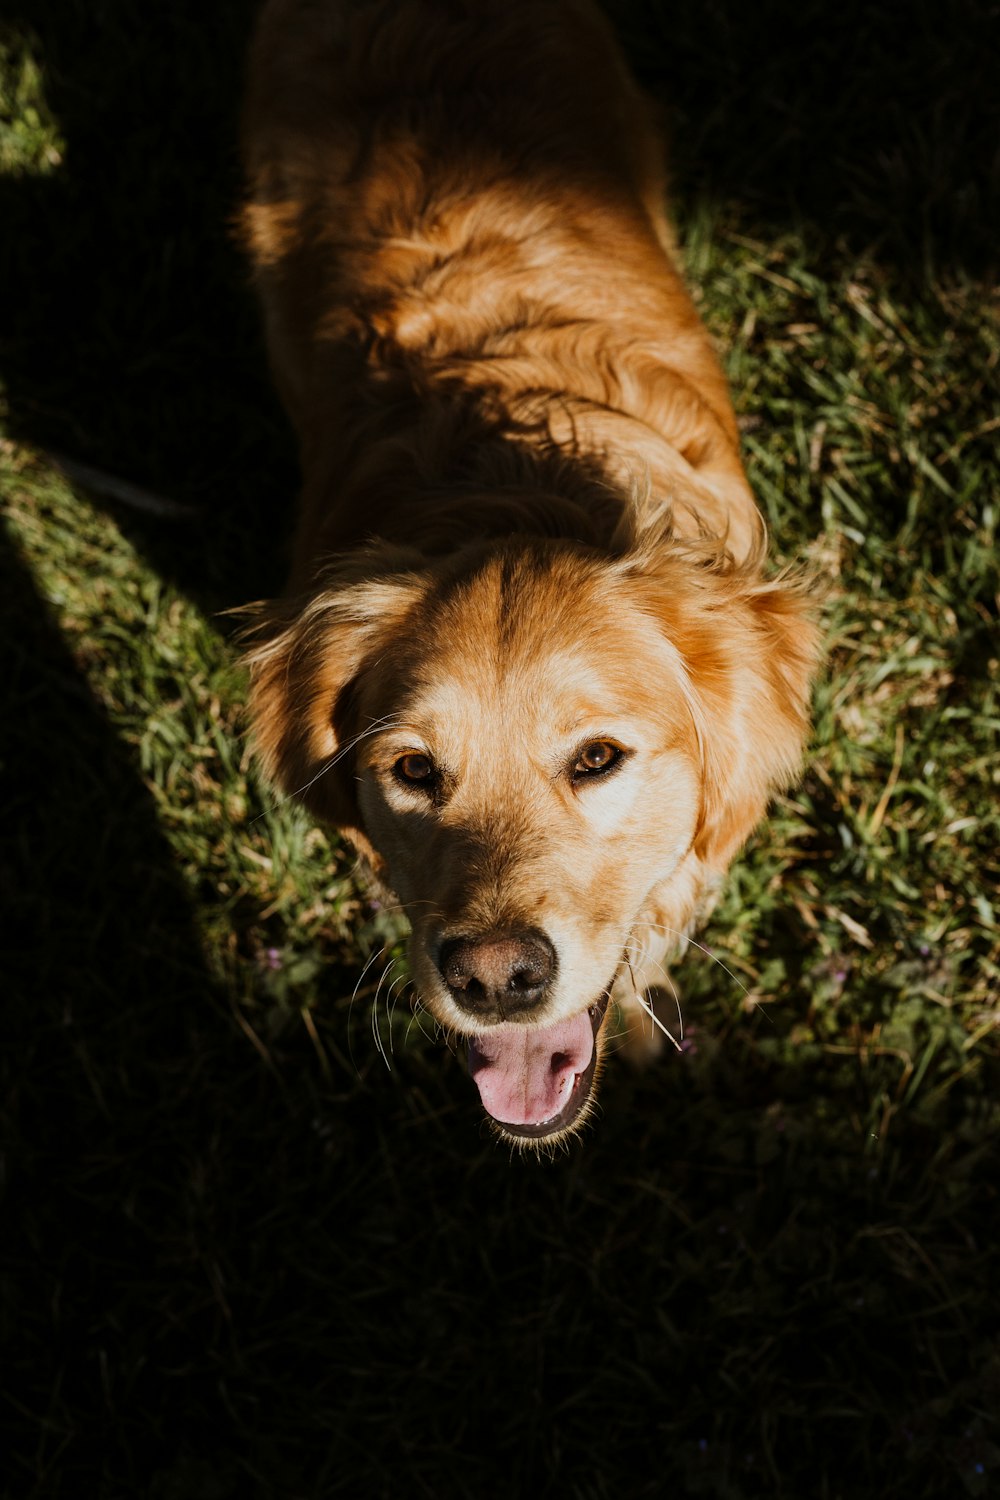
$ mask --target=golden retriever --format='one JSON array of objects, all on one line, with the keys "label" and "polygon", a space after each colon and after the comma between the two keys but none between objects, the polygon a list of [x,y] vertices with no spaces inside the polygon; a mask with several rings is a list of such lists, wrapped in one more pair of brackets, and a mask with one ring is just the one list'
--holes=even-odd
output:
[{"label": "golden retriever", "polygon": [[467,1038],[470,1070],[500,1135],[517,1143],[553,1141],[580,1125],[590,1105],[610,1000],[627,1012],[664,982],[663,958],[706,910],[728,864],[800,762],[818,640],[801,587],[763,576],[764,529],[745,477],[725,377],[675,266],[658,133],[600,12],[587,0],[268,0],[251,49],[244,143],[249,188],[242,223],[262,301],[273,374],[299,437],[305,484],[288,597],[257,608],[249,652],[252,726],[266,773],[352,840],[409,916],[411,969],[420,1001],[447,1032]]}]

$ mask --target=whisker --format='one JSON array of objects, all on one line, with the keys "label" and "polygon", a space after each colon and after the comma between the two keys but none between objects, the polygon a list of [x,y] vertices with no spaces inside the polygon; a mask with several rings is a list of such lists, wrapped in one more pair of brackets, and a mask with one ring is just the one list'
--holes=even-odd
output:
[{"label": "whisker", "polygon": [[681,1044],[655,1014],[653,1007],[646,997],[636,989],[633,996],[641,1008],[647,1013],[654,1025],[660,1029],[673,1045],[678,1052],[684,1052]]},{"label": "whisker", "polygon": [[714,962],[733,980],[748,998],[750,998],[750,991],[736,975],[709,949],[688,935],[666,925],[643,920],[642,925],[655,930],[662,931],[678,938],[683,942],[690,943]]},{"label": "whisker", "polygon": [[462,1039],[454,1027],[446,1026],[436,1023],[436,1032],[446,1048],[455,1056],[459,1056],[459,1047]]},{"label": "whisker", "polygon": [[384,945],[373,949],[360,974],[359,975],[350,999],[349,1014],[350,1016],[350,1006],[352,1006],[360,988],[362,982],[369,969],[378,958],[384,956],[386,950]]},{"label": "whisker", "polygon": [[627,1038],[625,1034],[621,1033],[622,1034],[610,1035],[604,1044],[606,1055],[611,1056],[624,1049],[627,1045]]},{"label": "whisker", "polygon": [[638,987],[633,968],[627,944],[623,956],[630,977],[632,992],[638,999]]},{"label": "whisker", "polygon": [[389,730],[403,727],[402,721],[393,720],[388,716],[384,716],[366,729],[350,739],[322,764],[320,768],[308,782],[293,791],[274,799],[269,809],[252,820],[249,826],[253,827],[268,815],[267,813],[304,794],[344,757],[365,739],[382,730]]},{"label": "whisker", "polygon": [[351,1020],[354,1003],[363,980],[369,969],[377,958],[384,956],[386,950],[384,944],[380,947],[374,948],[358,977],[350,998],[348,1009],[348,1020],[347,1033],[349,1058],[356,1074],[361,1075],[353,1054],[353,1045],[351,1033]]},{"label": "whisker", "polygon": [[[437,1038],[434,1034],[429,1037],[420,1019],[426,1013],[418,997],[415,996],[412,1014],[407,1030],[405,1041],[408,1045],[410,1032],[415,1023],[424,1038],[432,1043],[436,1042]],[[435,1028],[439,1029],[435,1021]]]},{"label": "whisker", "polygon": [[399,900],[386,904],[378,903],[377,912],[390,915],[398,913],[406,914],[412,908],[423,905],[436,910],[436,904],[431,900],[420,898],[414,898],[407,900]]},{"label": "whisker", "polygon": [[398,984],[405,987],[408,977],[404,970],[391,983],[386,995],[387,1018],[389,1026],[389,1036],[390,1052],[394,1057],[394,1039],[393,1024],[394,1010],[403,991],[402,987],[396,996],[392,999],[392,992]]},{"label": "whisker", "polygon": [[[659,1028],[670,1041],[678,1052],[683,1052],[683,1047],[659,1018],[647,996],[638,989],[629,954],[626,949],[625,960],[632,983],[633,996],[640,1007],[650,1018],[654,1026]],[[681,1035],[683,1039],[683,1020],[680,1007],[679,997],[673,983],[662,964],[657,963],[671,989],[677,1007],[680,1024]],[[648,961],[648,954],[644,956],[644,961]]]},{"label": "whisker", "polygon": [[680,1035],[682,1042],[684,1037],[684,1024],[679,991],[667,967],[661,960],[652,958],[648,948],[643,951],[642,963],[652,962],[659,971],[674,1001],[677,1012]]},{"label": "whisker", "polygon": [[397,961],[391,956],[377,983],[373,999],[371,1015],[371,1027],[377,1049],[387,1069],[391,1073],[391,1066],[382,1040],[378,1022],[378,1000],[381,986]]}]

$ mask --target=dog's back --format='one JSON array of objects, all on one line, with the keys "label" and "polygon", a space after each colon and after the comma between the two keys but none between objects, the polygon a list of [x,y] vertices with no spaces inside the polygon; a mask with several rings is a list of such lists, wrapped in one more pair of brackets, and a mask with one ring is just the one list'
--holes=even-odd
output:
[{"label": "dog's back", "polygon": [[474,494],[479,481],[494,491],[512,443],[537,453],[575,451],[593,485],[583,508],[601,507],[600,481],[672,494],[677,523],[726,537],[733,552],[746,554],[758,532],[756,509],[744,480],[727,388],[710,343],[671,260],[659,139],[602,16],[581,0],[447,3],[442,0],[373,0],[317,5],[311,0],[272,0],[263,13],[252,54],[246,120],[246,155],[252,191],[244,222],[263,295],[271,359],[279,388],[300,436],[307,479],[294,571],[304,585],[319,554],[359,543],[377,521],[378,534],[414,536],[412,495],[400,519],[393,514],[401,473],[434,483],[450,468]]}]

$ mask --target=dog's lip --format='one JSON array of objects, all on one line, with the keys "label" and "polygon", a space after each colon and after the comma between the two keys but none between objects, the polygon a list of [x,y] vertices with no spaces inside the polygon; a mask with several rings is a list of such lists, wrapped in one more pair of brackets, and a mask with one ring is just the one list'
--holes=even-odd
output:
[{"label": "dog's lip", "polygon": [[[584,1108],[591,1095],[598,1062],[597,1038],[608,1008],[610,991],[606,991],[587,1011],[593,1035],[593,1044],[588,1062],[582,1071],[576,1074],[570,1093],[561,1109],[550,1118],[534,1123],[522,1123],[503,1120],[494,1115],[483,1105],[484,1111],[507,1136],[527,1140],[542,1140],[558,1134],[571,1126]],[[471,1067],[478,1038],[473,1037],[469,1042],[468,1053]]]}]

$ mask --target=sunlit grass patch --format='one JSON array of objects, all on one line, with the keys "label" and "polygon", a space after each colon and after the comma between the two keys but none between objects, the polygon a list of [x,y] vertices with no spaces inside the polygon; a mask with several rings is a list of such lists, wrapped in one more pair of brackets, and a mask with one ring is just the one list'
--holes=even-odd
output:
[{"label": "sunlit grass patch", "polygon": [[65,145],[46,98],[36,39],[31,34],[0,23],[0,176],[45,175],[57,169],[62,162]]},{"label": "sunlit grass patch", "polygon": [[[935,1112],[956,1087],[973,1117],[991,1104],[997,1049],[1000,930],[997,923],[1000,762],[998,730],[996,399],[1000,328],[996,298],[978,284],[930,288],[922,298],[901,294],[877,263],[856,263],[797,235],[767,243],[702,212],[688,255],[704,288],[702,306],[725,348],[740,408],[751,479],[764,507],[780,556],[807,559],[827,621],[830,663],[816,691],[816,728],[803,784],[782,802],[735,871],[708,935],[728,964],[734,959],[766,1017],[753,1030],[761,1054],[817,1062],[853,1058],[870,1104],[856,1132],[883,1140],[898,1109]],[[694,952],[685,965],[697,996],[723,993],[734,1016],[749,1003]]]}]

